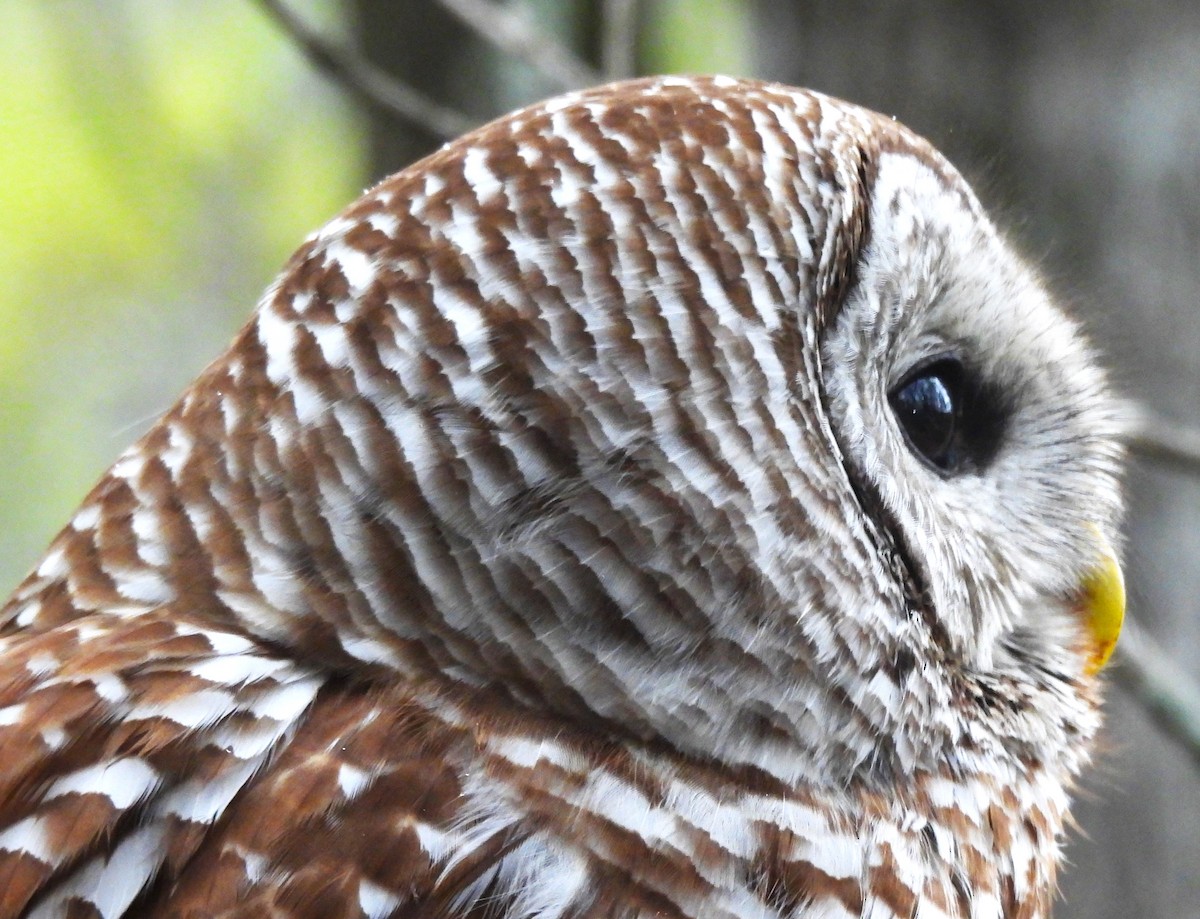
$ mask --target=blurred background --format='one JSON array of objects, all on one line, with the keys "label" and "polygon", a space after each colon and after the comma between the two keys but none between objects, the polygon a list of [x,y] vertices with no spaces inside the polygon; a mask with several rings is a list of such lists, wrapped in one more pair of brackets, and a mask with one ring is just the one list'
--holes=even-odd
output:
[{"label": "blurred background", "polygon": [[[1124,2],[768,0],[532,0],[504,3],[458,0],[292,0],[286,8],[261,0],[2,0],[0,21],[0,596],[16,584],[95,479],[230,339],[292,248],[364,187],[434,148],[449,130],[607,75],[672,71],[737,73],[815,88],[893,115],[932,140],[974,183],[980,197],[1100,344],[1123,391],[1179,435],[1200,425],[1200,5],[1183,0]],[[1080,797],[1059,919],[1200,918],[1200,758],[1156,728],[1145,707],[1119,686],[1113,694],[1104,754]],[[1186,463],[1142,455],[1131,461],[1128,570],[1131,614],[1170,652],[1182,684],[1200,673],[1200,476]],[[363,88],[395,89],[393,79],[429,97],[370,103]]]}]

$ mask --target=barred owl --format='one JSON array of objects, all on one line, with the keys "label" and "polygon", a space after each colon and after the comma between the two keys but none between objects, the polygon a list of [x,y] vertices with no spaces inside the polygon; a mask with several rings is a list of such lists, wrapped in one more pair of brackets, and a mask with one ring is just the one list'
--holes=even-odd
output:
[{"label": "barred owl", "polygon": [[518,112],[470,134],[371,190],[301,246],[232,345],[102,479],[4,609],[0,681],[0,915],[368,916],[1044,917],[1050,908],[1070,792],[1100,723],[1098,672],[1116,636],[1124,600],[1112,548],[1120,513],[1117,417],[1091,350],[993,228],[963,180],[934,149],[891,120],[815,93],[725,78],[660,78],[588,90]]}]

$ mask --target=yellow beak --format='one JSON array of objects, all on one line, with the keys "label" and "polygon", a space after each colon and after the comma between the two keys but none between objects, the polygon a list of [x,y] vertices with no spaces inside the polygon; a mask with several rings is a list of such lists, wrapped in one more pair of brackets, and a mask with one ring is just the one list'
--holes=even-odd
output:
[{"label": "yellow beak", "polygon": [[1101,561],[1088,575],[1081,586],[1081,605],[1091,642],[1085,671],[1090,677],[1102,669],[1112,654],[1122,627],[1125,608],[1125,593],[1122,571],[1110,544],[1096,529],[1101,549]]}]

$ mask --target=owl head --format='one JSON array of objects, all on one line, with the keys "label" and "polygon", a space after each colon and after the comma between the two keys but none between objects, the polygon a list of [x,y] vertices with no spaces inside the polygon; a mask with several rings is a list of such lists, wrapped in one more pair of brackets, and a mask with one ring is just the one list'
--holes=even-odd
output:
[{"label": "owl head", "polygon": [[[504,707],[760,772],[785,783],[868,783],[919,770],[1079,768],[1098,720],[1095,672],[1113,635],[1120,585],[1111,556],[1121,510],[1116,414],[1092,350],[986,218],[967,184],[935,150],[892,120],[814,93],[731,79],[660,78],[589,90],[526,109],[478,130],[374,188],[303,245],[232,348],[113,472],[146,500],[168,492],[196,540],[149,547],[177,537],[126,515],[134,553],[107,575],[125,604],[179,596],[267,642],[351,674],[397,673],[447,693],[494,697]],[[94,520],[110,492],[95,494],[76,521]]]}]

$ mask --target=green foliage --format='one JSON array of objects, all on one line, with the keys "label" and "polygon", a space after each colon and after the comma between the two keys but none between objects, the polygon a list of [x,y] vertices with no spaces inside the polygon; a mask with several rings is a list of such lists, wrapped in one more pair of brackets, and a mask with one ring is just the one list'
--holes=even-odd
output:
[{"label": "green foliage", "polygon": [[641,36],[640,56],[646,73],[719,73],[742,76],[751,74],[754,70],[750,55],[754,44],[751,35],[747,0],[657,0],[644,6],[648,20]]},{"label": "green foliage", "polygon": [[0,595],[21,576],[101,471],[218,351],[249,314],[258,295],[299,240],[354,196],[364,157],[360,124],[341,96],[310,71],[297,52],[252,5],[240,0],[97,0],[47,4],[40,0],[5,0],[0,49],[0,376]]}]

